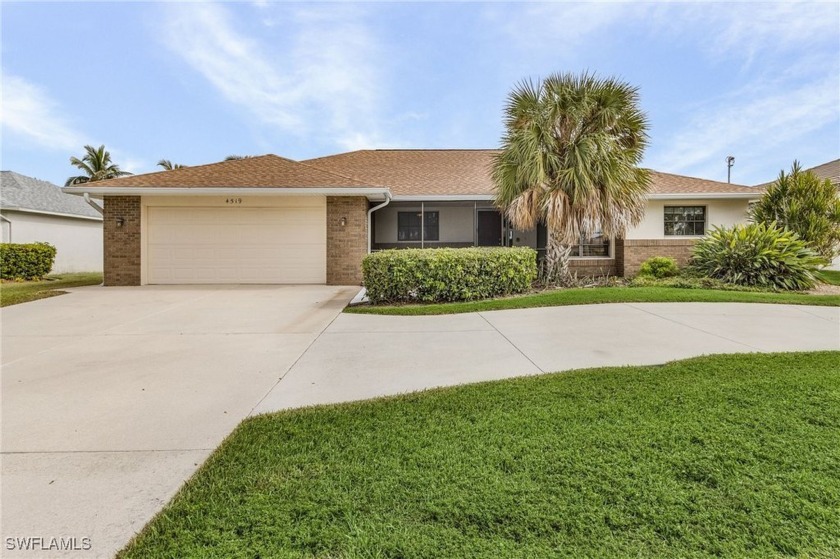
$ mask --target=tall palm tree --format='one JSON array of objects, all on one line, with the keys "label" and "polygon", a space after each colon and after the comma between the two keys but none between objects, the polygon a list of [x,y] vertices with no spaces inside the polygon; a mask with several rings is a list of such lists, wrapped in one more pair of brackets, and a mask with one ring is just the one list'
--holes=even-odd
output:
[{"label": "tall palm tree", "polygon": [[102,144],[98,149],[86,144],[84,147],[86,153],[81,160],[75,157],[70,157],[70,163],[85,173],[84,175],[74,176],[67,179],[65,186],[68,186],[109,179],[133,174],[132,173],[120,170],[118,165],[114,164],[111,160],[110,154]]},{"label": "tall palm tree", "polygon": [[187,167],[186,165],[178,164],[173,164],[170,160],[164,159],[160,159],[156,165],[161,167],[165,170],[172,170]]},{"label": "tall palm tree", "polygon": [[556,260],[556,251],[598,232],[609,238],[622,237],[628,227],[639,223],[644,213],[645,196],[650,184],[649,172],[638,167],[647,143],[647,118],[639,107],[638,89],[613,78],[601,79],[590,73],[577,74],[553,74],[538,84],[527,81],[516,86],[509,96],[505,111],[505,130],[502,149],[493,163],[493,176],[496,187],[496,203],[516,229],[532,229],[540,222],[546,223],[550,238],[547,257]]}]

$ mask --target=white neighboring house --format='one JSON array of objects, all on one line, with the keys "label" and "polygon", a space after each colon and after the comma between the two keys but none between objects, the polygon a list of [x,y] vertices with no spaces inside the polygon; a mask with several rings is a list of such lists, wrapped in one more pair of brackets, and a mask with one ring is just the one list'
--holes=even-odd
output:
[{"label": "white neighboring house", "polygon": [[[837,159],[818,166],[807,169],[807,170],[812,172],[822,179],[829,179],[836,188],[838,196],[840,196],[840,159]],[[832,262],[829,268],[835,270],[840,270],[840,256],[837,256]]]},{"label": "white neighboring house", "polygon": [[0,171],[0,227],[2,231],[2,242],[23,243],[46,242],[56,247],[57,251],[52,273],[89,272],[101,272],[103,268],[103,216],[82,198],[64,193],[57,185],[9,171]]}]

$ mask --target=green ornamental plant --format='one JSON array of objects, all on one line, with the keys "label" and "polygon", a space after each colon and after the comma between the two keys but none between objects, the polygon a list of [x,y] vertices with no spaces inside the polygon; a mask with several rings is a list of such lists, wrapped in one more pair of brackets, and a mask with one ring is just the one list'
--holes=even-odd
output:
[{"label": "green ornamental plant", "polygon": [[750,217],[753,222],[766,224],[775,223],[794,232],[820,255],[829,260],[835,257],[840,251],[840,198],[836,187],[827,179],[821,179],[810,171],[802,171],[798,161],[794,161],[790,173],[781,172],[778,179],[768,187],[764,195],[750,210]]},{"label": "green ornamental plant", "polygon": [[371,303],[396,302],[443,302],[473,300],[520,293],[530,289],[536,277],[536,250],[523,247],[506,248],[500,247],[485,247],[481,248],[399,249],[385,250],[366,255],[362,264],[364,283]]},{"label": "green ornamental plant", "polygon": [[2,243],[0,247],[0,278],[7,280],[29,280],[41,278],[50,273],[56,256],[56,248],[48,243],[38,243],[24,244]]},{"label": "green ornamental plant", "polygon": [[783,290],[801,290],[813,287],[816,280],[814,272],[828,261],[818,255],[795,232],[778,227],[776,223],[752,223],[728,228],[715,227],[702,239],[696,243],[693,252],[692,265],[696,271],[709,277],[737,285],[762,287]]},{"label": "green ornamental plant", "polygon": [[672,257],[651,257],[641,265],[638,275],[661,279],[678,275],[679,270],[676,262]]}]

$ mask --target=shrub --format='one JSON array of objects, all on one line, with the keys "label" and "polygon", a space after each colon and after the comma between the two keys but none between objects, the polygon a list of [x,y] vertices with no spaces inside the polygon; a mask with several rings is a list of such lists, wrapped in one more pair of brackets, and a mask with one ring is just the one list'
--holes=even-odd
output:
[{"label": "shrub", "polygon": [[0,246],[0,279],[24,279],[28,280],[40,278],[47,275],[51,271],[56,254],[56,248],[48,243],[14,244],[3,242]]},{"label": "shrub", "polygon": [[821,179],[810,171],[802,171],[798,161],[794,161],[790,173],[781,172],[777,180],[767,187],[765,194],[750,210],[750,219],[755,222],[769,224],[773,222],[795,233],[822,257],[831,260],[840,249],[840,198],[835,187],[829,179]]},{"label": "shrub", "polygon": [[638,275],[662,279],[663,278],[676,276],[679,272],[675,259],[668,257],[652,257],[645,261],[641,266]]},{"label": "shrub", "polygon": [[683,289],[708,289],[728,291],[763,292],[774,290],[772,288],[752,286],[745,286],[728,283],[709,277],[699,277],[683,275],[658,279],[650,276],[644,276],[638,275],[629,282],[629,287],[669,287]]},{"label": "shrub", "polygon": [[367,255],[362,264],[364,281],[368,296],[373,303],[390,302],[442,302],[480,299],[523,292],[529,289],[536,277],[536,253],[533,249],[521,247],[510,248],[490,247],[484,248],[398,249],[386,250]]},{"label": "shrub", "polygon": [[733,284],[788,290],[799,290],[813,287],[815,280],[814,272],[817,267],[827,263],[793,232],[778,227],[774,224],[755,223],[727,228],[716,227],[694,246],[692,265],[695,269],[709,277]]}]

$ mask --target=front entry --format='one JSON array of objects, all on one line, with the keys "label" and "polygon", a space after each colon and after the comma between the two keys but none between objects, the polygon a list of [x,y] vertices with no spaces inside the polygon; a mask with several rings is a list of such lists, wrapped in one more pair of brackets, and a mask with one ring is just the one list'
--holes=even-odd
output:
[{"label": "front entry", "polygon": [[477,213],[477,246],[502,246],[502,218],[500,212],[493,210],[479,210]]}]

